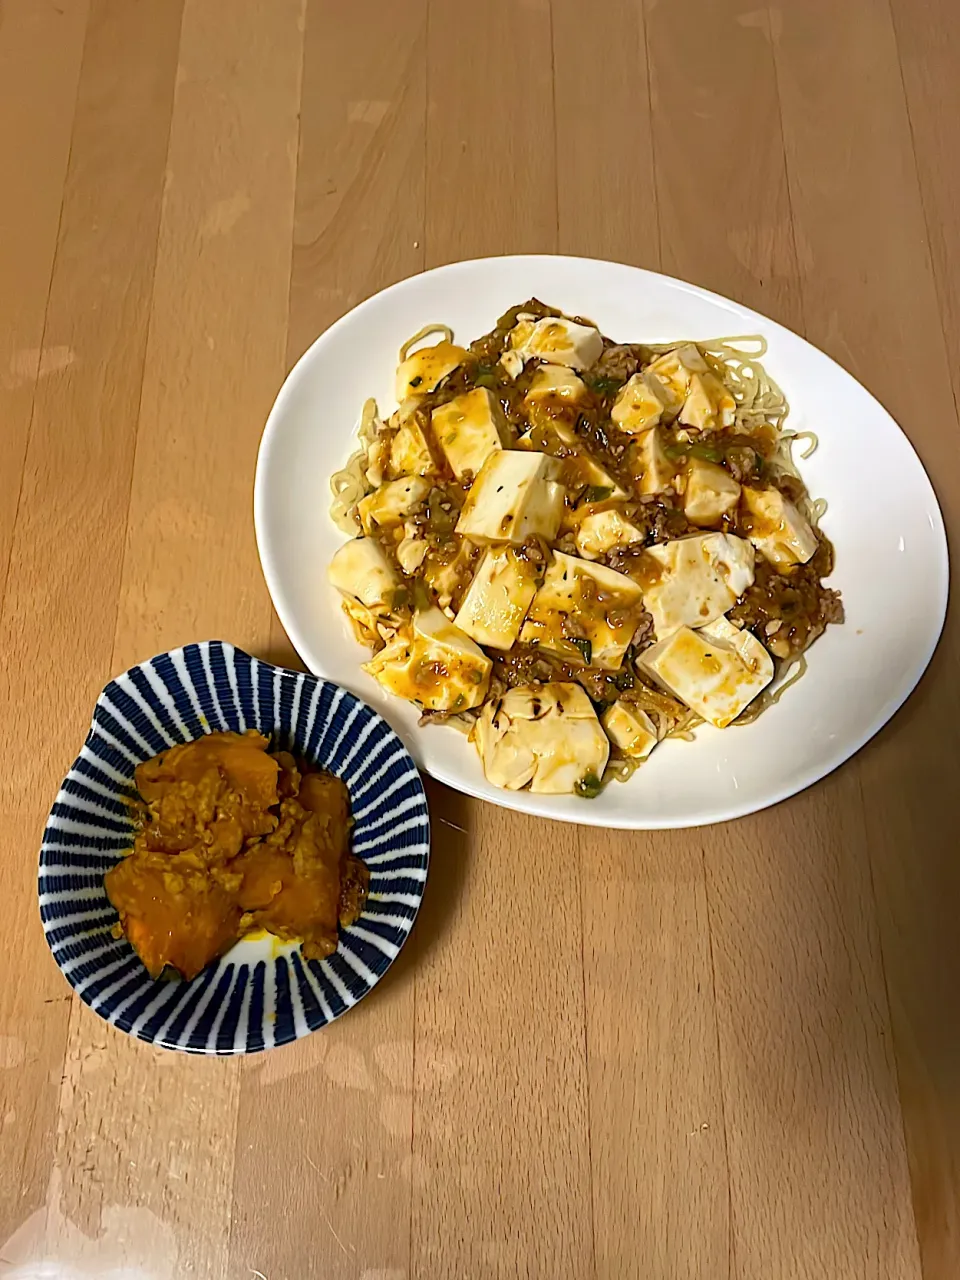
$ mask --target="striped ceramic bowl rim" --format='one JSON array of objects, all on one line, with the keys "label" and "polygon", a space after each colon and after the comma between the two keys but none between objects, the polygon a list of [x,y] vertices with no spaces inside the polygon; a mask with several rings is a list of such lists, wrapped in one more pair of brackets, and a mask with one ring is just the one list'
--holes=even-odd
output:
[{"label": "striped ceramic bowl rim", "polygon": [[[410,932],[422,898],[429,861],[429,815],[419,772],[398,736],[373,709],[334,683],[262,662],[224,642],[211,641],[167,652],[136,666],[109,683],[98,698],[90,731],[56,798],[47,823],[40,854],[39,893],[41,920],[54,958],[80,997],[108,1022],[145,1041],[189,1052],[213,1054],[249,1053],[295,1040],[341,1016],[369,991],[388,968]],[[370,867],[369,903],[356,924],[341,932],[337,952],[322,961],[304,961],[298,947],[269,938],[243,940],[189,983],[152,980],[125,939],[115,939],[111,931],[118,918],[104,890],[103,875],[133,843],[129,803],[135,766],[170,746],[217,730],[257,728],[273,741],[342,777],[348,788],[354,820],[353,849]]]}]

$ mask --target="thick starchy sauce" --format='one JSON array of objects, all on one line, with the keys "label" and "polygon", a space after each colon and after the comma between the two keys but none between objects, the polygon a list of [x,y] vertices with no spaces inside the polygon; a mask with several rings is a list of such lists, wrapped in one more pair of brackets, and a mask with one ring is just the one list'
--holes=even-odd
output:
[{"label": "thick starchy sauce", "polygon": [[268,753],[269,740],[252,730],[245,733],[215,733],[170,749],[136,768],[138,826],[132,851],[105,875],[105,888],[120,917],[120,927],[154,978],[169,967],[189,979],[242,936],[259,928],[287,940],[300,940],[305,958],[320,958],[336,950],[339,925],[350,925],[362,912],[368,881],[366,867],[349,853],[348,795],[344,784],[331,774],[310,769],[285,752]]},{"label": "thick starchy sauce", "polygon": [[[499,400],[512,446],[528,431],[532,448],[561,460],[560,478],[567,487],[567,513],[553,547],[534,537],[516,552],[540,570],[555,549],[575,554],[575,522],[587,514],[613,508],[641,531],[643,541],[608,551],[598,561],[632,578],[644,591],[657,583],[664,571],[645,548],[706,530],[686,519],[681,500],[671,492],[643,496],[636,491],[642,469],[638,440],[611,427],[611,411],[621,386],[657,354],[642,345],[616,344],[604,337],[602,354],[594,366],[577,374],[586,388],[574,398],[552,395],[537,396],[535,408],[525,399],[540,365],[536,360],[527,363],[514,379],[500,362],[521,313],[538,319],[562,313],[533,299],[509,309],[491,332],[471,343],[464,361],[412,410],[435,461],[431,492],[410,519],[428,547],[424,560],[398,596],[398,606],[440,603],[458,609],[483,550],[456,535],[455,526],[474,477],[469,472],[456,479],[432,436],[431,412],[474,388],[485,387]],[[818,532],[819,549],[809,564],[777,569],[757,553],[755,582],[728,616],[752,630],[780,663],[792,660],[821,634],[828,622],[843,620],[839,596],[819,581],[832,570],[833,553],[829,542]],[[621,670],[610,672],[568,661],[531,645],[516,643],[509,652],[486,650],[493,663],[491,697],[522,684],[562,680],[579,682],[595,702],[668,700],[631,662],[653,639],[651,619],[643,608],[630,614],[613,609],[606,619],[615,630],[628,624],[636,629]],[[670,429],[664,453],[678,471],[692,458],[719,464],[740,484],[778,487],[791,502],[806,498],[802,481],[777,469],[778,431],[773,425],[760,423],[747,433],[731,428],[702,433]],[[751,517],[739,508],[709,527],[748,537]],[[598,463],[629,496],[616,498],[609,486],[590,486],[588,468]],[[396,558],[396,541],[378,529],[374,531],[388,557],[403,574]],[[577,624],[574,617],[564,623],[564,634],[576,640]],[[422,673],[428,684],[438,673]],[[588,318],[572,317],[578,323],[593,324]],[[551,431],[554,422],[565,430]]]}]

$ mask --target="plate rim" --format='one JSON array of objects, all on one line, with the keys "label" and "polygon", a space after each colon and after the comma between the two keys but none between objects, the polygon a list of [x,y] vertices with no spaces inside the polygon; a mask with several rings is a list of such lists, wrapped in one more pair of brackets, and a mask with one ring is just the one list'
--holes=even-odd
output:
[{"label": "plate rim", "polygon": [[878,397],[865,387],[845,366],[791,328],[729,297],[677,277],[609,259],[560,254],[503,254],[451,261],[405,277],[366,297],[317,334],[285,376],[265,422],[258,450],[253,499],[255,536],[263,574],[275,610],[294,647],[316,677],[327,680],[303,656],[307,646],[279,587],[279,573],[265,539],[267,470],[284,409],[319,344],[387,296],[403,292],[425,276],[453,275],[494,262],[513,265],[569,263],[580,267],[609,266],[667,284],[683,292],[733,310],[749,322],[757,322],[757,331],[783,334],[830,363],[876,405],[895,428],[910,451],[929,492],[936,545],[936,613],[924,647],[924,655],[898,699],[884,707],[865,730],[847,741],[839,752],[826,755],[814,765],[770,792],[760,805],[748,800],[694,816],[682,822],[641,817],[637,822],[628,814],[591,817],[587,801],[583,812],[544,813],[530,792],[497,791],[495,795],[484,794],[466,780],[422,760],[410,751],[419,769],[459,793],[528,815],[571,824],[618,830],[685,830],[721,824],[770,809],[816,784],[858,754],[897,714],[917,688],[928,669],[942,637],[950,593],[949,550],[945,524],[936,489],[910,437]]}]

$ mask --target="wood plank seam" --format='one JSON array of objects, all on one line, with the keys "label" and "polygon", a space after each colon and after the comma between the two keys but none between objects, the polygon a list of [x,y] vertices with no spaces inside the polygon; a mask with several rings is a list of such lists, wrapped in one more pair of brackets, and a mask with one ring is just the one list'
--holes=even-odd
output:
[{"label": "wood plank seam", "polygon": [[651,165],[653,181],[653,191],[657,236],[657,268],[662,271],[663,257],[663,247],[661,213],[656,146],[656,131],[651,127],[654,117],[653,104],[652,71],[650,52],[650,45],[647,34],[647,13],[650,0],[643,0],[638,9],[640,36],[643,42],[646,69],[647,117],[651,123],[650,142]]},{"label": "wood plank seam", "polygon": [[727,1207],[727,1278],[731,1280],[737,1275],[735,1237],[735,1221],[726,1109],[726,1074],[720,1034],[718,992],[714,942],[714,928],[710,881],[707,871],[705,842],[701,841],[701,859],[702,879],[706,908],[707,928],[706,928],[712,990],[713,1019],[719,1080],[718,1100],[723,1143]]},{"label": "wood plank seam", "polygon": [[[896,18],[891,2],[887,0],[887,4],[896,52],[901,92],[910,137],[914,171],[926,236],[925,253],[937,300],[945,354],[949,357],[949,344],[945,323],[945,307],[940,278],[933,259],[931,225],[924,185],[920,174],[915,126],[904,75],[902,50]],[[960,401],[955,380],[950,378],[949,383],[959,426],[960,424]]]},{"label": "wood plank seam", "polygon": [[[784,181],[788,213],[790,249],[798,280],[801,276],[796,234],[796,222],[794,211],[793,181],[791,177],[791,168],[785,138],[778,52],[778,40],[776,39],[769,5],[763,9],[768,44],[771,54],[771,58],[777,102],[777,123],[784,168]],[[807,325],[804,292],[801,282],[796,301],[802,328],[800,336],[807,337]]]},{"label": "wood plank seam", "polygon": [[[593,1190],[595,1184],[592,1128],[593,1124],[592,1090],[591,1085],[589,1031],[590,1024],[587,1016],[588,1000],[585,939],[586,927],[584,899],[582,840],[577,841],[581,846],[577,860],[578,890],[580,918],[580,948],[583,1010],[583,1046],[585,1073],[586,1129],[587,1163],[590,1184],[589,1211],[592,1261],[595,1280],[598,1275],[598,1264],[596,1242],[596,1214]],[[558,198],[558,222],[559,218],[559,202]]]},{"label": "wood plank seam", "polygon": [[[89,28],[89,10],[84,35],[84,44],[74,97],[73,122],[64,172],[64,182],[61,193],[54,252],[51,259],[47,282],[43,324],[41,329],[37,365],[33,380],[30,414],[27,430],[23,445],[24,464],[27,458],[34,425],[37,386],[39,381],[46,335],[50,300],[59,252],[66,187],[66,178],[69,173],[72,160],[77,107],[82,80]],[[14,541],[11,537],[0,581],[0,618],[2,618],[6,600],[6,591],[12,559]],[[11,529],[15,529],[19,519],[26,469],[23,464],[20,470],[14,516]]]}]

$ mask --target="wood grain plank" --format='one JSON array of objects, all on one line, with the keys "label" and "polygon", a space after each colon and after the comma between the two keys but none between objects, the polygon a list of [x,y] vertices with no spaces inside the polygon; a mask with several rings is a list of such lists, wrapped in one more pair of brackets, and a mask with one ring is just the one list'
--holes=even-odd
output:
[{"label": "wood grain plank", "polygon": [[[584,832],[581,837],[586,1035],[597,1275],[619,1280],[632,1276],[717,1277],[725,1274],[729,1234],[726,1156],[703,860],[698,842],[680,833],[635,834]],[[581,6],[568,0],[555,0],[553,8],[560,246],[564,251],[619,260],[659,270],[660,246],[644,17],[641,6],[609,0],[595,11],[595,21],[583,23]]]},{"label": "wood grain plank", "polygon": [[[0,30],[0,172],[3,176],[3,199],[0,203],[0,295],[5,300],[0,312],[0,419],[3,423],[4,464],[0,498],[0,602],[3,597],[36,381],[41,372],[44,323],[57,237],[88,10],[86,0],[60,7],[51,0],[14,0],[5,5]],[[43,375],[56,370],[69,353],[49,350],[43,362]]]},{"label": "wood grain plank", "polygon": [[[958,426],[955,408],[955,310],[948,298],[957,284],[957,263],[949,248],[956,219],[949,163],[933,178],[941,148],[957,133],[947,97],[933,102],[938,89],[954,94],[942,60],[956,53],[956,15],[928,5],[897,7],[907,51],[913,131],[902,91],[898,50],[887,4],[860,0],[838,10],[821,3],[792,7],[784,16],[777,46],[795,214],[811,251],[810,269],[804,279],[805,308],[812,337],[866,382],[897,417],[928,466],[952,536],[960,523],[960,473],[956,465]],[[927,1280],[944,1280],[960,1271],[960,1112],[955,1084],[960,1063],[953,1027],[957,1018],[960,947],[951,908],[960,890],[952,827],[957,732],[960,638],[954,609],[931,671],[903,712],[857,760],[869,854],[872,862],[923,1271]],[[923,398],[910,394],[897,373],[909,367]],[[918,158],[927,203],[926,220],[917,179]]]},{"label": "wood grain plank", "polygon": [[765,9],[745,10],[739,0],[675,0],[668,13],[662,4],[646,0],[653,127],[653,150],[659,206],[661,269],[746,303],[797,329],[801,322],[795,246]]},{"label": "wood grain plank", "polygon": [[557,218],[555,136],[549,0],[525,0],[520,6],[509,0],[481,0],[471,8],[469,24],[456,4],[430,4],[428,34],[428,93],[426,179],[427,266],[479,256],[557,251]]},{"label": "wood grain plank", "polygon": [[705,848],[714,951],[738,1273],[746,1277],[789,1276],[913,1277],[919,1275],[869,859],[855,776],[849,769],[773,811],[715,831]]},{"label": "wood grain plank", "polygon": [[563,253],[618,261],[660,270],[659,224],[651,120],[644,7],[631,0],[603,0],[595,6],[592,21],[583,22],[583,6],[575,0],[552,0],[552,18],[558,202],[558,250]]},{"label": "wood grain plank", "polygon": [[616,1280],[654,1276],[693,1277],[727,1275],[730,1233],[725,1123],[718,1054],[716,1010],[702,852],[697,838],[676,833],[634,834],[608,832],[582,837],[583,926],[585,949],[585,989],[594,1219],[598,1276]]},{"label": "wood grain plank", "polygon": [[475,814],[467,810],[464,836],[436,859],[442,880],[458,879],[450,929],[432,939],[429,916],[421,923],[416,998],[415,1108],[413,1139],[413,1276],[581,1277],[593,1274],[587,1088],[584,1054],[578,860],[579,836],[576,830],[504,812]]},{"label": "wood grain plank", "polygon": [[[284,366],[302,33],[302,0],[264,6],[251,0],[188,0],[184,7],[159,239],[114,652],[117,667],[187,640],[221,635],[254,650],[268,642],[271,610],[256,560],[249,510],[255,451],[265,414]],[[237,1274],[229,1255],[239,1073],[237,1061],[199,1059],[132,1044],[84,1010],[72,1023],[58,1153],[65,1213],[88,1234],[103,1233],[98,1258],[104,1264],[213,1277]]]},{"label": "wood grain plank", "polygon": [[[412,939],[371,1000],[321,1033],[251,1066],[242,1079],[233,1253],[237,1274],[255,1266],[269,1278],[406,1277],[410,1251],[411,1153],[415,950],[423,916]],[[291,364],[318,334],[364,296],[420,269],[423,261],[423,198],[425,99],[425,4],[394,5],[382,0],[364,0],[346,9],[327,0],[314,0],[307,9],[287,361]],[[285,1155],[265,1181],[256,1152],[272,1147],[277,1132],[285,1133]],[[278,621],[274,623],[272,652],[290,662],[292,654]],[[303,1234],[288,1229],[291,1214],[310,1225],[309,1258],[305,1254]]]},{"label": "wood grain plank", "polygon": [[[45,344],[72,355],[38,384],[0,633],[0,705],[9,710],[0,769],[0,891],[15,927],[4,931],[0,947],[5,978],[0,987],[0,1038],[10,1070],[0,1074],[6,1159],[0,1171],[0,1252],[29,1264],[69,1262],[72,1245],[60,1231],[72,1200],[61,1198],[62,1164],[54,1165],[54,1141],[70,996],[44,946],[36,909],[36,855],[42,823],[64,771],[83,739],[97,694],[110,668],[170,113],[179,21],[178,9],[162,0],[131,7],[119,0],[95,0],[90,12],[56,260],[46,321]],[[23,750],[40,740],[42,752]]]},{"label": "wood grain plank", "polygon": [[[424,268],[424,185],[426,0],[398,7],[383,0],[367,0],[346,8],[330,0],[312,0],[307,12],[287,362],[291,367],[316,337],[363,298]],[[302,666],[280,624],[274,619],[271,648],[274,659],[289,665]]]},{"label": "wood grain plank", "polygon": [[[960,10],[949,0],[890,0],[925,219],[925,224],[947,349],[956,352],[960,343],[960,300],[956,284],[960,277],[960,240],[957,235],[957,210],[960,205],[960,180],[956,163],[960,134]],[[960,401],[960,363],[955,358],[949,364],[955,403]]]},{"label": "wood grain plank", "polygon": [[[777,810],[718,830],[703,844],[713,951],[731,1202],[730,1272],[746,1277],[913,1274],[910,1212],[906,1201],[902,1142],[868,858],[856,779],[847,774]],[[665,269],[744,301],[797,329],[804,326],[808,245],[792,217],[771,36],[782,20],[763,9],[744,11],[741,5],[685,3],[671,7],[671,24],[649,23],[656,159]],[[736,182],[729,180],[729,165],[736,155]],[[821,15],[823,33],[836,26]],[[718,143],[734,139],[733,151]]]},{"label": "wood grain plank", "polygon": [[[582,1276],[593,1272],[579,906],[579,833],[463,800],[458,833],[437,852],[430,879],[445,882],[451,926],[437,938],[428,915],[418,937],[411,1275]],[[536,1],[520,6],[484,0],[464,25],[455,6],[432,5],[429,14],[426,223],[427,265],[490,253],[555,250],[558,242],[549,5]]]}]

